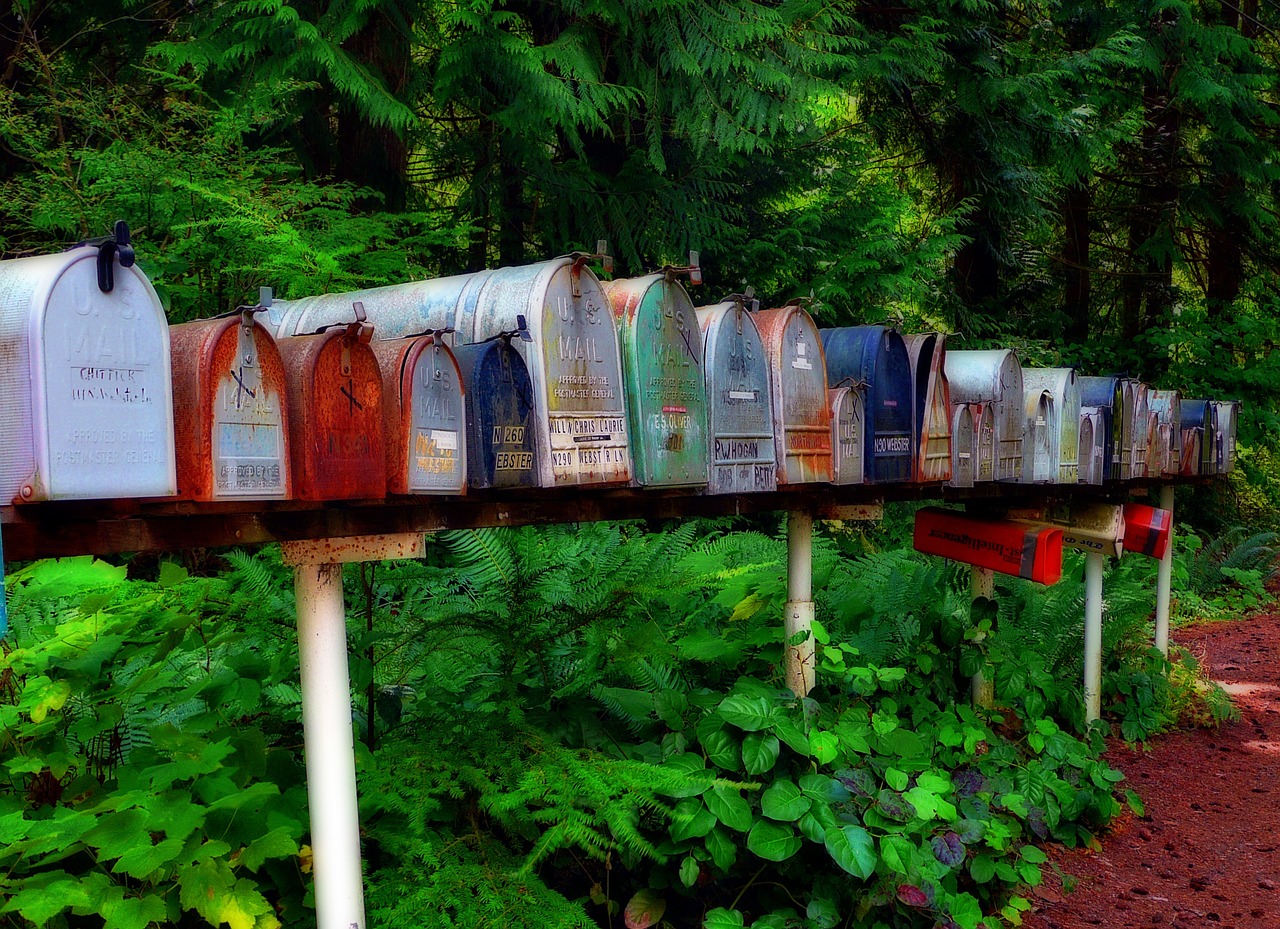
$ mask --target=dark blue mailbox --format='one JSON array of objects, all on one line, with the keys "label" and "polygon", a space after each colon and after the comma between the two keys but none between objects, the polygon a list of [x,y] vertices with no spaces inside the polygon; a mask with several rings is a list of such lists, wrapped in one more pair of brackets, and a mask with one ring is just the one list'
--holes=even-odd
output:
[{"label": "dark blue mailbox", "polygon": [[1183,444],[1183,460],[1181,470],[1184,475],[1192,476],[1213,474],[1216,466],[1216,410],[1212,401],[1191,399],[1181,402],[1181,425]]},{"label": "dark blue mailbox", "polygon": [[1089,376],[1080,378],[1082,407],[1096,408],[1101,415],[1103,428],[1101,437],[1095,432],[1093,438],[1095,448],[1101,446],[1103,452],[1104,480],[1119,480],[1121,471],[1121,457],[1124,451],[1121,436],[1125,406],[1122,379],[1114,376]]},{"label": "dark blue mailbox", "polygon": [[915,452],[912,366],[904,340],[900,334],[883,326],[860,326],[820,330],[827,366],[828,382],[831,387],[860,383],[865,385],[866,424],[864,428],[865,458],[864,472],[866,483],[911,482]]},{"label": "dark blue mailbox", "polygon": [[456,346],[453,351],[460,369],[467,401],[466,410],[468,486],[475,489],[499,487],[536,486],[538,472],[535,433],[533,388],[526,364],[519,352],[511,344],[511,335],[504,335],[479,343]]}]

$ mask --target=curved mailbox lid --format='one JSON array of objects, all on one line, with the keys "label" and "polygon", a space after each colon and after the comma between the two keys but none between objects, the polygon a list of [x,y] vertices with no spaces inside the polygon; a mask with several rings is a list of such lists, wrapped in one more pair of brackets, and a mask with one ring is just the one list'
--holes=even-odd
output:
[{"label": "curved mailbox lid", "polygon": [[503,268],[489,272],[474,301],[460,304],[456,324],[461,340],[480,341],[519,328],[519,317],[526,318],[531,340],[513,343],[524,357],[533,387],[536,415],[537,462],[540,486],[626,484],[631,478],[631,460],[620,352],[612,311],[599,280],[586,264],[597,256],[578,253],[531,265]]},{"label": "curved mailbox lid", "polygon": [[380,339],[406,338],[429,330],[453,328],[461,309],[474,302],[477,292],[492,271],[482,271],[450,277],[391,285],[352,292],[319,295],[290,300],[275,300],[269,311],[269,324],[277,337],[311,334],[330,325],[344,324],[351,320],[351,306],[358,301],[364,306],[367,318],[374,326]]},{"label": "curved mailbox lid", "polygon": [[1053,398],[1056,411],[1057,428],[1053,438],[1053,458],[1057,461],[1058,475],[1056,479],[1057,483],[1077,483],[1080,463],[1079,446],[1080,411],[1082,406],[1079,382],[1075,368],[1060,367],[1056,368],[1023,368],[1024,391],[1048,390]]},{"label": "curved mailbox lid", "polygon": [[466,491],[466,464],[465,395],[459,366],[439,331],[415,337],[374,342],[372,347],[382,373],[385,447],[389,493],[397,494],[460,494]]},{"label": "curved mailbox lid", "polygon": [[769,363],[773,404],[775,449],[779,466],[778,485],[820,482],[828,483],[832,480],[831,413],[827,395],[827,375],[823,351],[816,326],[808,313],[796,303],[761,311],[755,317]]},{"label": "curved mailbox lid", "polygon": [[1148,392],[1148,402],[1149,410],[1158,416],[1163,436],[1167,432],[1167,448],[1161,473],[1165,475],[1177,475],[1180,471],[1182,456],[1182,422],[1180,393],[1176,390],[1153,390]]},{"label": "curved mailbox lid", "polygon": [[537,477],[533,390],[524,359],[512,345],[509,335],[473,344],[456,346],[453,351],[459,366],[467,399],[466,403],[468,482],[471,488],[536,486]]},{"label": "curved mailbox lid", "polygon": [[910,358],[901,334],[882,326],[860,326],[820,330],[827,367],[828,383],[836,385],[846,382],[863,384],[866,415],[864,472],[866,483],[907,482],[912,479],[917,445]]},{"label": "curved mailbox lid", "polygon": [[1082,407],[1079,426],[1078,483],[1095,485],[1101,484],[1108,479],[1108,470],[1105,453],[1106,421],[1102,410],[1095,407]]},{"label": "curved mailbox lid", "polygon": [[774,445],[771,378],[767,356],[754,318],[747,308],[751,298],[734,294],[719,304],[698,309],[697,314],[704,338],[704,365],[706,393],[708,402],[710,470],[708,492],[713,494],[775,491],[777,487],[777,462]]},{"label": "curved mailbox lid", "polygon": [[174,378],[175,434],[180,498],[207,501],[225,499],[288,499],[291,494],[291,461],[284,366],[275,341],[265,327],[254,320],[254,307],[227,316],[170,327],[172,352],[183,361]]},{"label": "curved mailbox lid", "polygon": [[950,388],[944,370],[945,345],[946,335],[939,332],[903,336],[913,370],[913,405],[915,416],[915,439],[917,451],[913,479],[917,482],[945,482],[951,480],[952,449]]},{"label": "curved mailbox lid", "polygon": [[1101,436],[1095,431],[1094,439],[1095,447],[1101,446],[1106,467],[1105,480],[1119,479],[1121,472],[1121,458],[1124,446],[1122,435],[1124,407],[1124,391],[1120,378],[1112,376],[1087,376],[1080,378],[1082,405],[1095,408],[1101,413],[1103,428]]},{"label": "curved mailbox lid", "polygon": [[1050,483],[1055,481],[1057,476],[1057,461],[1053,454],[1053,437],[1057,432],[1057,414],[1050,391],[1045,390],[1024,392],[1024,403],[1027,419],[1023,453],[1023,483]]},{"label": "curved mailbox lid", "polygon": [[707,484],[707,410],[702,337],[695,310],[685,288],[674,277],[674,271],[666,270],[637,278],[616,280],[604,287],[619,325],[635,479],[640,486],[701,486]]},{"label": "curved mailbox lid", "polygon": [[974,420],[974,408],[968,404],[954,405],[951,428],[953,459],[951,485],[958,487],[973,487],[975,478],[976,454],[976,436]]},{"label": "curved mailbox lid", "polygon": [[376,357],[368,344],[373,328],[357,322],[345,327],[332,327],[319,334],[283,338],[277,341],[286,372],[295,497],[306,500],[374,499],[386,496],[387,482],[381,373]]},{"label": "curved mailbox lid", "polygon": [[163,309],[150,281],[135,263],[126,267],[106,252],[113,278],[110,292],[100,290],[98,276],[99,246],[87,245],[56,254],[0,262],[0,342],[7,346],[0,360],[0,503],[61,499],[90,499],[167,496],[177,493],[169,337]]},{"label": "curved mailbox lid", "polygon": [[864,474],[863,459],[865,444],[865,409],[862,385],[837,387],[828,390],[831,407],[833,438],[833,483],[840,485],[854,485],[863,483]]},{"label": "curved mailbox lid", "polygon": [[944,362],[953,404],[961,402],[982,403],[991,407],[995,432],[996,458],[994,479],[998,481],[1017,481],[1022,479],[1023,459],[1022,439],[1026,425],[1026,416],[1024,407],[1022,369],[1016,354],[1008,349],[993,350],[949,351]]}]

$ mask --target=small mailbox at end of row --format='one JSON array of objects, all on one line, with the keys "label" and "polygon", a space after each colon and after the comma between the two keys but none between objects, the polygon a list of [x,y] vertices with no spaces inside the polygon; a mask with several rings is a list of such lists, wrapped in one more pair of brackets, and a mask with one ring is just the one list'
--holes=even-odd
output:
[{"label": "small mailbox at end of row", "polygon": [[206,502],[233,499],[288,499],[292,495],[291,452],[285,369],[276,342],[254,316],[269,306],[270,298],[265,296],[259,307],[245,307],[227,316],[181,324],[169,328],[173,356],[182,360],[173,377],[179,497]]},{"label": "small mailbox at end of row", "polygon": [[383,380],[377,359],[369,344],[374,328],[364,321],[363,307],[356,305],[357,322],[327,327],[319,333],[281,338],[278,343],[286,375],[295,498],[307,500],[379,499],[387,494],[386,454],[384,445]]},{"label": "small mailbox at end of row", "polygon": [[153,286],[135,262],[126,225],[118,222],[114,238],[57,254],[0,261],[0,347],[0,504],[46,500],[160,497],[177,493],[169,336],[163,309]]},{"label": "small mailbox at end of row", "polygon": [[937,555],[975,566],[1049,585],[1061,579],[1062,567],[1063,533],[1060,528],[1029,524],[1003,519],[987,519],[940,508],[927,507],[916,512],[913,539],[914,548],[922,553]]},{"label": "small mailbox at end of row", "polygon": [[751,308],[759,303],[750,292],[731,295],[718,304],[696,310],[704,342],[704,373],[708,406],[709,452],[709,494],[771,492],[777,489],[777,460],[775,452],[771,378],[768,358]]},{"label": "small mailbox at end of row", "polygon": [[806,483],[829,483],[832,479],[832,435],[827,373],[822,346],[817,329],[809,313],[796,302],[778,308],[760,311],[756,317],[770,370],[779,486]]}]

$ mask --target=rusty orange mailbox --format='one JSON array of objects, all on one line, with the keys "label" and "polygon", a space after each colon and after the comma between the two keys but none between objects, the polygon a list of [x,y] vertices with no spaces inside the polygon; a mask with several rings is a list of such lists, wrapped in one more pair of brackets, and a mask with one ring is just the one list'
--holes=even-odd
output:
[{"label": "rusty orange mailbox", "polygon": [[755,317],[769,364],[772,392],[775,446],[778,464],[777,481],[779,485],[833,481],[831,409],[828,398],[827,372],[822,343],[812,318],[798,303],[792,302],[780,308],[759,311]]},{"label": "rusty orange mailbox", "polygon": [[241,308],[231,315],[173,326],[169,329],[172,356],[181,359],[173,374],[178,489],[180,498],[204,501],[231,499],[288,499],[291,494],[290,449],[284,366],[274,338],[253,316],[270,304],[269,294],[264,294],[262,306]]},{"label": "rusty orange mailbox", "polygon": [[959,512],[929,507],[917,511],[912,542],[916,550],[1045,584],[1054,584],[1061,578],[1063,541],[1062,529],[1032,525],[1005,520],[979,518]]},{"label": "rusty orange mailbox", "polygon": [[384,430],[389,493],[397,494],[461,494],[466,490],[467,462],[463,380],[457,361],[444,339],[444,330],[418,336],[371,343],[383,375]]},{"label": "rusty orange mailbox", "polygon": [[369,345],[374,328],[365,321],[362,305],[355,303],[356,322],[326,327],[316,334],[283,338],[278,341],[286,375],[295,498],[311,500],[376,499],[386,496],[387,484],[382,400],[383,384],[378,361]]}]

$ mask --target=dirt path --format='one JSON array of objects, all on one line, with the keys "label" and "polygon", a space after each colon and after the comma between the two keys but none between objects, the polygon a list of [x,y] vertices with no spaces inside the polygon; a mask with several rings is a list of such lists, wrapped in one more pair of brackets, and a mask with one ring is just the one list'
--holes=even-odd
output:
[{"label": "dirt path", "polygon": [[1241,720],[1218,729],[1183,732],[1157,739],[1145,754],[1118,747],[1107,755],[1144,799],[1146,816],[1125,818],[1103,841],[1101,852],[1050,849],[1052,860],[1078,882],[1074,891],[1063,895],[1061,882],[1051,875],[1037,892],[1039,909],[1023,923],[1030,929],[1114,929],[1203,926],[1218,929],[1280,929],[1280,614],[1238,622],[1190,627],[1175,635],[1175,641],[1199,655],[1210,676],[1225,685],[1241,712]]}]

